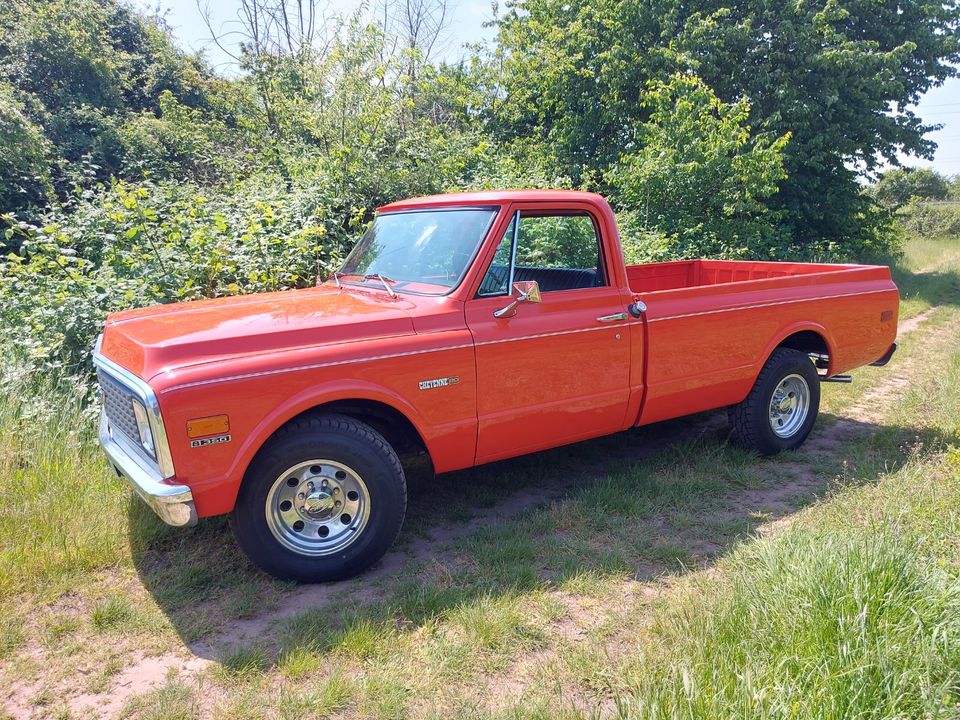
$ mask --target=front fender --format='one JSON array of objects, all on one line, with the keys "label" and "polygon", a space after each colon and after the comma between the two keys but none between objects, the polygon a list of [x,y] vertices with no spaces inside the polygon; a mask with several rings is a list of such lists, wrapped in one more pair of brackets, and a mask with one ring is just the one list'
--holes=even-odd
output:
[{"label": "front fender", "polygon": [[300,414],[319,406],[342,400],[364,400],[378,402],[388,406],[405,416],[417,430],[430,452],[433,438],[428,424],[417,409],[396,392],[374,383],[354,380],[335,380],[312,387],[284,399],[258,422],[252,431],[246,436],[226,474],[226,479],[233,488],[230,506],[234,503],[240,484],[246,471],[256,454],[267,440],[282,426]]}]

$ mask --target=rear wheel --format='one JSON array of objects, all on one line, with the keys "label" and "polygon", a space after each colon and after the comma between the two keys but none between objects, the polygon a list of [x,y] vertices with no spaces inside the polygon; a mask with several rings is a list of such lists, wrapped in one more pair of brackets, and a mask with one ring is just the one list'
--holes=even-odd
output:
[{"label": "rear wheel", "polygon": [[233,530],[242,549],[257,566],[275,577],[308,582],[341,579],[361,572],[380,559],[396,539],[405,513],[406,495],[404,472],[395,452],[378,432],[353,418],[337,415],[322,415],[294,421],[277,432],[256,457],[245,476],[232,517]]},{"label": "rear wheel", "polygon": [[730,414],[736,441],[740,445],[766,455],[797,448],[803,443],[813,427],[819,410],[820,382],[816,369],[809,357],[800,351],[779,347],[773,352],[761,371],[753,388],[745,400],[731,410]]}]

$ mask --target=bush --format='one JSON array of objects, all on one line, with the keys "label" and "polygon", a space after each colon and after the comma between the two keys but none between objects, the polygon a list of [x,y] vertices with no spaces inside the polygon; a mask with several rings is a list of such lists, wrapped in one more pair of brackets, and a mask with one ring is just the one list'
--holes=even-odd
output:
[{"label": "bush", "polygon": [[938,205],[924,202],[917,198],[913,198],[896,215],[899,224],[905,232],[914,235],[932,237],[955,237],[960,236],[960,204],[948,204]]},{"label": "bush", "polygon": [[50,147],[41,130],[26,117],[23,106],[14,96],[11,87],[0,80],[0,208],[21,206],[44,201],[51,192],[51,186],[47,161]]},{"label": "bush", "polygon": [[932,200],[942,200],[947,198],[951,189],[950,180],[933,169],[925,168],[906,168],[894,168],[885,172],[869,190],[870,194],[882,205],[889,208],[897,208],[906,204],[913,198]]},{"label": "bush", "polygon": [[84,373],[89,367],[90,349],[107,313],[121,309],[159,303],[307,286],[338,264],[349,241],[341,218],[330,214],[331,203],[320,188],[310,186],[286,190],[282,184],[261,179],[230,191],[204,195],[192,184],[132,184],[121,182],[75,198],[73,206],[52,208],[36,223],[5,215],[7,254],[0,262],[0,343],[22,355],[33,368]]}]

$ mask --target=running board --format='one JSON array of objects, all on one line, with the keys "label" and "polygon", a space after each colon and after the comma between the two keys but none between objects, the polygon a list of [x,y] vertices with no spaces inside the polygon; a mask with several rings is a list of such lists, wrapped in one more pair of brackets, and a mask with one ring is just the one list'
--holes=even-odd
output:
[{"label": "running board", "polygon": [[838,375],[830,376],[820,375],[820,381],[822,382],[851,383],[853,379],[852,376],[846,375]]}]

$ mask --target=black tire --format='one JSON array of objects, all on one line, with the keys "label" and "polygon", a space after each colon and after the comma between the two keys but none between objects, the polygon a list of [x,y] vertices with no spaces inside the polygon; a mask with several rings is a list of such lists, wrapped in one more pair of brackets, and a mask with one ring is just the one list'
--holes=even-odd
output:
[{"label": "black tire", "polygon": [[[772,455],[799,447],[806,439],[815,423],[819,408],[820,394],[820,381],[816,368],[808,356],[802,352],[787,348],[777,348],[771,355],[762,369],[751,391],[745,400],[731,409],[729,414],[736,444],[764,455]],[[808,410],[803,422],[785,437],[774,431],[770,413],[770,408],[774,393],[783,381],[791,375],[800,375],[806,382],[809,393]]]},{"label": "black tire", "polygon": [[[306,417],[293,421],[279,430],[258,453],[245,474],[232,515],[232,525],[238,544],[254,564],[274,577],[302,582],[316,582],[343,579],[360,573],[378,561],[394,543],[402,524],[406,507],[406,483],[403,469],[395,451],[380,434],[366,424],[346,416],[327,414]],[[369,494],[370,510],[366,524],[349,545],[331,554],[318,556],[300,553],[281,543],[270,529],[266,509],[268,495],[274,485],[289,469],[319,458],[327,459],[349,466],[361,477]]]}]

